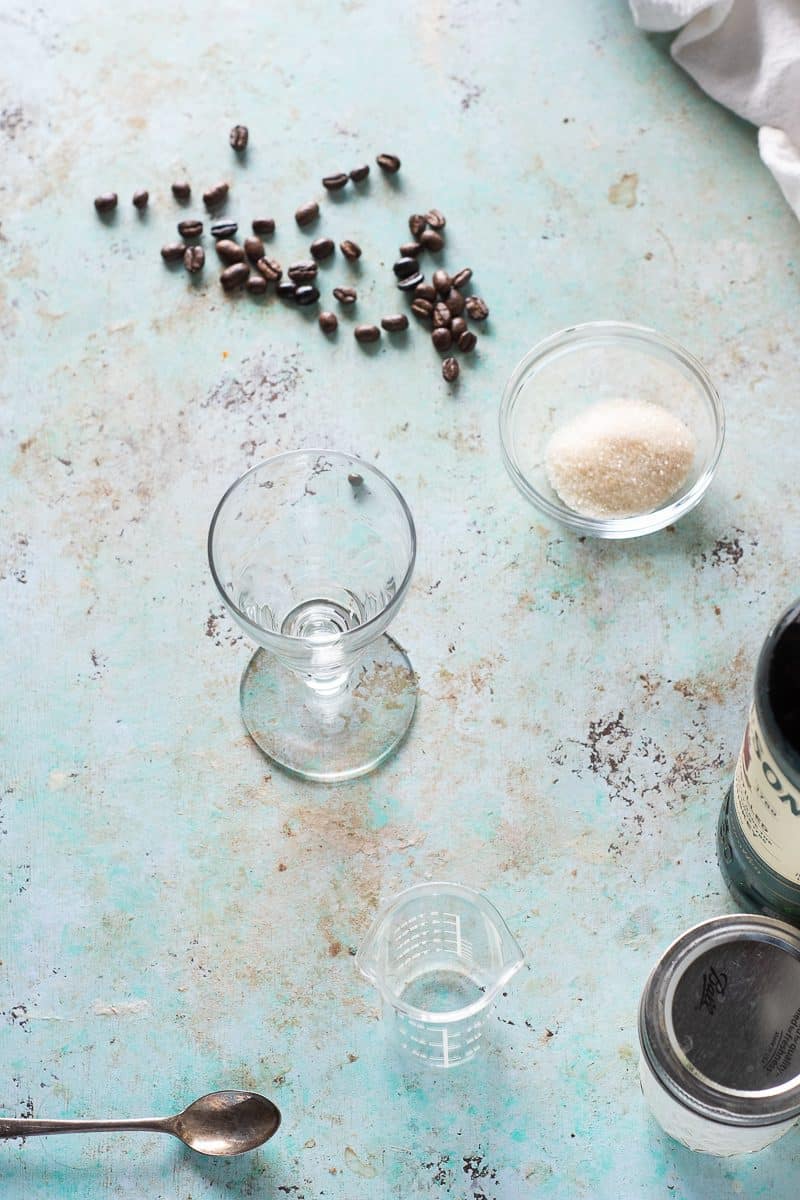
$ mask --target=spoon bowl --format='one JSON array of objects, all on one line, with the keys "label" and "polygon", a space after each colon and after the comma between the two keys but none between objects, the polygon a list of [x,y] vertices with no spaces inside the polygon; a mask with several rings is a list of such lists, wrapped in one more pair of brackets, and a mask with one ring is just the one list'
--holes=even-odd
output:
[{"label": "spoon bowl", "polygon": [[281,1119],[280,1111],[269,1099],[256,1093],[239,1091],[217,1091],[201,1097],[172,1119],[173,1127],[170,1131],[194,1151],[213,1156],[233,1156],[253,1150],[270,1139],[278,1129]]}]

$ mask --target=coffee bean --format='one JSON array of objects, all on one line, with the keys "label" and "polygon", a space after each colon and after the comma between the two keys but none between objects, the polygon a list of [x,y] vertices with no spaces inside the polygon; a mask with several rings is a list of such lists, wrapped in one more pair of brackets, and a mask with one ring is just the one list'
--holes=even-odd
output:
[{"label": "coffee bean", "polygon": [[267,289],[267,281],[262,275],[255,273],[251,273],[248,278],[246,284],[246,288],[249,293],[255,295],[262,295],[266,293]]},{"label": "coffee bean", "polygon": [[279,281],[276,288],[277,294],[283,299],[288,299],[293,300],[296,293],[296,285],[289,279]]},{"label": "coffee bean", "polygon": [[376,161],[380,168],[385,172],[389,174],[394,174],[400,169],[401,161],[397,156],[392,154],[382,153],[377,156]]},{"label": "coffee bean", "polygon": [[440,233],[432,229],[426,229],[420,236],[420,241],[423,247],[431,252],[435,253],[441,251],[444,245],[444,240]]},{"label": "coffee bean", "polygon": [[459,365],[456,359],[452,357],[447,357],[442,364],[442,377],[449,383],[455,382],[458,378],[459,374]]},{"label": "coffee bean", "polygon": [[483,298],[476,296],[471,296],[466,299],[465,305],[467,314],[472,320],[479,321],[485,320],[489,314],[489,309]]},{"label": "coffee bean", "polygon": [[444,352],[448,350],[452,344],[452,336],[450,330],[445,327],[436,327],[432,333],[432,341],[437,350]]},{"label": "coffee bean", "polygon": [[402,290],[407,291],[414,290],[417,286],[423,282],[424,278],[423,274],[417,270],[416,273],[405,278],[397,280],[397,287]]},{"label": "coffee bean", "polygon": [[288,267],[287,276],[297,284],[309,284],[316,278],[318,271],[317,264],[313,261],[307,260],[294,263]]},{"label": "coffee bean", "polygon": [[250,274],[248,266],[243,262],[236,262],[231,265],[226,267],[220,275],[220,281],[224,290],[228,292],[242,287],[248,279]]},{"label": "coffee bean", "polygon": [[430,301],[422,298],[416,298],[411,305],[411,310],[420,318],[428,318],[432,315],[433,306]]},{"label": "coffee bean", "polygon": [[116,193],[111,192],[97,196],[93,202],[97,212],[102,213],[113,211],[117,207],[118,197]]},{"label": "coffee bean", "polygon": [[421,245],[417,242],[410,242],[400,245],[399,250],[402,257],[413,257],[415,258],[421,253],[422,249]]},{"label": "coffee bean", "polygon": [[242,246],[234,241],[227,239],[220,239],[216,244],[216,251],[220,259],[227,264],[240,263],[244,261],[245,257],[245,252]]},{"label": "coffee bean", "polygon": [[446,296],[452,285],[452,281],[450,275],[446,270],[440,268],[433,272],[432,281],[433,285],[441,295]]},{"label": "coffee bean", "polygon": [[448,294],[445,300],[446,305],[453,316],[460,316],[463,312],[465,308],[465,298],[456,288],[452,288]]},{"label": "coffee bean", "polygon": [[433,320],[434,326],[441,327],[449,327],[452,317],[450,311],[444,302],[437,302],[433,310]]},{"label": "coffee bean", "polygon": [[306,284],[297,287],[295,295],[295,300],[298,305],[305,306],[315,303],[319,300],[320,294],[318,290],[315,286]]},{"label": "coffee bean", "polygon": [[146,190],[138,190],[133,195],[132,202],[135,208],[142,210],[147,207],[149,200],[149,192]]},{"label": "coffee bean", "polygon": [[443,214],[438,210],[434,208],[425,215],[425,219],[429,228],[436,230],[440,230],[444,228],[446,224],[446,220]]},{"label": "coffee bean", "polygon": [[326,333],[332,333],[338,328],[338,319],[334,313],[326,310],[319,314],[318,321],[320,328]]},{"label": "coffee bean", "polygon": [[404,279],[419,272],[419,265],[414,257],[405,257],[396,261],[393,265],[393,271],[398,279]]},{"label": "coffee bean", "polygon": [[269,282],[278,282],[282,277],[282,269],[280,265],[276,260],[263,257],[258,260],[255,265],[258,272]]},{"label": "coffee bean", "polygon": [[367,163],[350,171],[350,179],[355,183],[360,183],[366,180],[371,169]]},{"label": "coffee bean", "polygon": [[228,196],[229,190],[229,184],[223,181],[215,185],[203,193],[203,201],[206,208],[210,210],[222,205]]},{"label": "coffee bean", "polygon": [[180,202],[185,203],[189,201],[191,194],[191,188],[189,183],[184,181],[172,183],[171,188],[174,198]]},{"label": "coffee bean", "polygon": [[182,260],[185,252],[187,248],[183,242],[165,244],[161,249],[161,255],[164,260],[168,262],[174,262]]},{"label": "coffee bean", "polygon": [[201,245],[188,246],[183,257],[184,266],[188,272],[193,274],[199,272],[204,267],[205,261],[205,253]]},{"label": "coffee bean", "polygon": [[364,483],[363,477],[360,473],[354,472],[348,473],[348,482],[354,490],[362,487]]},{"label": "coffee bean", "polygon": [[454,341],[458,341],[461,336],[467,329],[467,325],[465,320],[460,316],[458,316],[453,318],[450,325],[450,330]]},{"label": "coffee bean", "polygon": [[340,243],[340,249],[345,258],[350,261],[354,261],[360,258],[362,253],[360,246],[352,240],[346,239]]},{"label": "coffee bean", "polygon": [[203,229],[203,225],[201,221],[197,220],[185,220],[178,223],[177,228],[180,235],[184,238],[194,239],[202,235]]},{"label": "coffee bean", "polygon": [[369,343],[377,341],[380,337],[380,330],[376,325],[360,324],[354,328],[354,335],[357,341],[361,343]]},{"label": "coffee bean", "polygon": [[452,281],[453,286],[460,289],[466,285],[472,277],[473,271],[467,267],[462,269],[453,276]]},{"label": "coffee bean", "polygon": [[298,225],[302,227],[306,226],[316,220],[319,214],[319,205],[315,202],[310,202],[296,209],[295,215],[295,219]]},{"label": "coffee bean", "polygon": [[254,234],[261,236],[272,236],[275,231],[275,220],[271,218],[261,218],[252,220],[252,229]]},{"label": "coffee bean", "polygon": [[210,228],[211,235],[217,240],[224,239],[230,239],[234,237],[238,230],[238,223],[232,222],[223,222],[212,224]]},{"label": "coffee bean", "polygon": [[462,332],[458,340],[458,347],[462,352],[467,353],[473,351],[477,343],[477,335],[472,331],[468,329]]},{"label": "coffee bean", "polygon": [[313,258],[318,261],[326,259],[334,253],[335,245],[332,239],[323,237],[317,239],[311,243],[309,250]]},{"label": "coffee bean", "polygon": [[244,242],[244,250],[247,257],[254,263],[264,256],[264,245],[260,237],[253,235],[247,237]]},{"label": "coffee bean", "polygon": [[430,283],[424,282],[415,287],[415,298],[419,299],[423,299],[430,302],[432,307],[437,298],[436,290]]},{"label": "coffee bean", "polygon": [[412,214],[409,218],[408,223],[410,231],[413,237],[418,240],[420,236],[427,226],[427,221],[425,216],[421,214]]},{"label": "coffee bean", "polygon": [[249,138],[249,132],[247,126],[239,124],[230,129],[229,140],[231,146],[235,151],[240,152],[244,151],[247,147]]},{"label": "coffee bean", "polygon": [[346,186],[349,178],[347,174],[342,172],[323,177],[322,183],[325,188],[330,191],[337,191]]},{"label": "coffee bean", "polygon": [[350,287],[334,287],[333,294],[339,303],[348,306],[354,304],[357,299],[357,294],[355,289]]},{"label": "coffee bean", "polygon": [[384,330],[388,332],[400,332],[406,330],[409,323],[406,314],[398,314],[385,317],[381,320],[381,324]]}]

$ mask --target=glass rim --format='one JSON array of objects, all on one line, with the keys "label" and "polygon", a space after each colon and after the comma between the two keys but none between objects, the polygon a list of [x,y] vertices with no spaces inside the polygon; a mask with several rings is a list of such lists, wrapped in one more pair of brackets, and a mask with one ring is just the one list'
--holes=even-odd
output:
[{"label": "glass rim", "polygon": [[[504,388],[499,410],[499,432],[503,461],[515,486],[534,506],[556,521],[580,533],[609,538],[636,537],[657,531],[678,520],[697,505],[712,482],[724,444],[726,422],[723,404],[711,377],[701,362],[674,339],[649,327],[629,322],[601,320],[570,325],[555,332],[537,343],[517,363]],[[567,352],[597,338],[613,342],[626,342],[659,348],[684,367],[706,399],[713,414],[715,427],[714,445],[696,481],[684,495],[647,513],[615,518],[595,518],[582,515],[548,498],[532,485],[519,466],[510,444],[511,415],[522,384],[537,365],[543,365],[557,351]]]},{"label": "glass rim", "polygon": [[214,560],[213,541],[218,520],[228,501],[249,476],[268,465],[303,456],[325,455],[354,462],[385,483],[398,501],[407,523],[411,540],[409,559],[403,579],[393,597],[381,610],[368,620],[350,629],[332,634],[315,642],[317,646],[331,645],[352,641],[398,607],[408,588],[415,565],[417,546],[416,529],[412,513],[404,497],[392,480],[380,469],[349,452],[315,447],[308,447],[284,451],[254,464],[234,480],[225,491],[214,509],[207,537],[207,555],[212,578],[223,601],[243,626],[257,631],[258,635],[278,644],[302,645],[307,639],[266,628],[254,622],[244,613],[223,588]]}]

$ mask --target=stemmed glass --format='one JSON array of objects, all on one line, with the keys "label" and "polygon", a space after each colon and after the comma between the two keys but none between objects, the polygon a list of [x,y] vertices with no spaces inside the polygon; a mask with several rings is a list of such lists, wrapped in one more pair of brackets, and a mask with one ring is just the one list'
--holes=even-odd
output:
[{"label": "stemmed glass", "polygon": [[410,725],[416,702],[416,678],[404,650],[384,632],[404,599],[415,563],[416,537],[412,515],[400,492],[380,470],[347,453],[318,450],[296,450],[278,455],[250,469],[229,488],[216,508],[209,531],[208,550],[211,573],[227,608],[245,631],[259,646],[244,671],[240,691],[242,718],[253,740],[272,761],[302,778],[332,782],[361,776],[380,765],[397,747]]}]

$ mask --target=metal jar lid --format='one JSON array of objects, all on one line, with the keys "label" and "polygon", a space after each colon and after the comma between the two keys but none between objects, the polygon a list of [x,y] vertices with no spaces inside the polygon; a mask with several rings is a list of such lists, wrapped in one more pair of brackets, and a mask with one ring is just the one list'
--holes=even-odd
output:
[{"label": "metal jar lid", "polygon": [[760,915],[734,914],[710,919],[688,930],[669,947],[654,968],[644,988],[639,1009],[639,1035],[643,1053],[660,1082],[680,1102],[696,1113],[727,1125],[750,1126],[780,1122],[800,1115],[800,931],[780,921]]}]

